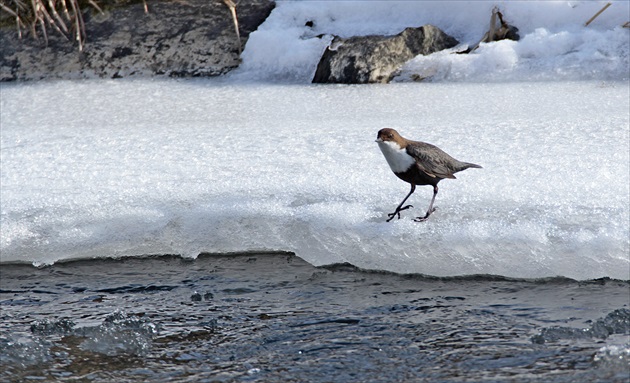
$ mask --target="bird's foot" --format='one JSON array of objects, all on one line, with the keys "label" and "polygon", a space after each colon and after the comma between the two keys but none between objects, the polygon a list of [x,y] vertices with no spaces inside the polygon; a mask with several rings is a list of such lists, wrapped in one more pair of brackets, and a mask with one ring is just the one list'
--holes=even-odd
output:
[{"label": "bird's foot", "polygon": [[394,217],[398,216],[398,219],[400,219],[400,212],[402,211],[410,208],[414,206],[410,205],[406,205],[406,206],[399,208],[397,208],[395,212],[391,213],[388,213],[389,219],[386,220],[386,222],[390,222]]},{"label": "bird's foot", "polygon": [[435,207],[428,211],[424,217],[417,217],[413,220],[416,222],[423,222],[427,220],[431,214],[437,210],[437,207]]}]

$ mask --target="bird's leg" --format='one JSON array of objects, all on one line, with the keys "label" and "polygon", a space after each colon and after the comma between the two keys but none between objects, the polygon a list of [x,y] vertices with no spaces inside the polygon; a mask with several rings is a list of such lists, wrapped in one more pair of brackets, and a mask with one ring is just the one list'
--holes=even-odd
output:
[{"label": "bird's leg", "polygon": [[417,217],[413,220],[417,222],[422,222],[428,219],[429,217],[437,208],[434,208],[433,206],[436,196],[438,192],[438,187],[436,184],[434,187],[434,191],[433,196],[428,209],[425,216],[423,217]]},{"label": "bird's leg", "polygon": [[396,215],[398,215],[398,219],[400,219],[400,212],[409,208],[414,207],[411,205],[407,205],[403,207],[403,205],[410,196],[414,193],[415,189],[415,185],[411,183],[411,189],[410,191],[396,209],[395,212],[391,213],[388,214],[389,218],[388,220],[387,218],[387,222],[391,221]]}]

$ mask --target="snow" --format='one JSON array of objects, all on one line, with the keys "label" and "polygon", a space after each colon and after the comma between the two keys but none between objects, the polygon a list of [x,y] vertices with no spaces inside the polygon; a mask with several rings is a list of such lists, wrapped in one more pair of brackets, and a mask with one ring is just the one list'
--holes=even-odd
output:
[{"label": "snow", "polygon": [[[456,48],[429,56],[419,56],[404,67],[399,80],[407,81],[414,74],[432,81],[485,81],[596,80],[628,79],[630,50],[628,36],[630,29],[620,27],[630,20],[630,2],[616,0],[587,27],[583,25],[608,2],[604,1],[337,1],[279,1],[266,22],[250,35],[243,57],[243,66],[231,76],[245,81],[260,80],[307,82],[311,80],[320,57],[334,34],[343,37],[377,34],[394,35],[411,26],[435,25],[461,42]],[[483,44],[474,54],[466,55],[453,54],[479,42],[489,27],[490,15],[495,5],[502,13],[506,21],[519,29],[521,40],[517,42],[506,40]],[[312,27],[304,25],[309,21],[313,23]]]},{"label": "snow", "polygon": [[[524,278],[563,276],[578,279],[606,277],[630,280],[629,240],[630,192],[630,99],[628,77],[628,29],[618,27],[628,19],[628,2],[616,2],[586,29],[582,24],[604,5],[600,2],[280,2],[269,18],[248,40],[241,68],[224,78],[200,80],[99,80],[1,84],[0,261],[44,264],[79,258],[178,254],[193,258],[201,252],[217,253],[266,250],[292,251],[314,265],[348,262],[364,268],[443,276],[485,274]],[[328,39],[310,38],[319,33],[349,35],[398,32],[405,27],[433,23],[468,45],[482,36],[494,3],[520,29],[522,40],[483,44],[471,55],[455,55],[443,52],[409,61],[394,84],[353,86],[308,84]],[[412,221],[425,212],[432,194],[431,187],[418,187],[400,221],[384,222],[409,190],[409,185],[395,177],[374,140],[379,129],[392,126],[406,138],[434,143],[457,159],[484,166],[458,173],[456,180],[443,180],[436,201],[437,210],[426,223]],[[424,83],[405,82],[413,73],[434,72]],[[303,25],[312,19],[314,28]]]}]

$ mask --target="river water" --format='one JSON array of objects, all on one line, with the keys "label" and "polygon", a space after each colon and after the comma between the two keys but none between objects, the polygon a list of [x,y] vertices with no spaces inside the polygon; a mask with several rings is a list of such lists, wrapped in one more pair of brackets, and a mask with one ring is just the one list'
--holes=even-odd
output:
[{"label": "river water", "polygon": [[66,262],[43,268],[22,265],[2,266],[0,284],[0,380],[8,382],[28,381],[93,382],[238,382],[387,382],[396,381],[457,382],[628,382],[630,318],[629,283],[605,279],[581,282],[560,278],[541,280],[516,280],[486,276],[447,278],[362,271],[346,264],[315,267],[290,253],[251,254],[203,255],[192,261],[171,256]]}]

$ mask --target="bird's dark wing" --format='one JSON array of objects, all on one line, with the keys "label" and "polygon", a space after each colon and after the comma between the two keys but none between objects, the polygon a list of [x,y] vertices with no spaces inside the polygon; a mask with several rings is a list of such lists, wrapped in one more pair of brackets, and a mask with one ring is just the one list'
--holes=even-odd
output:
[{"label": "bird's dark wing", "polygon": [[456,170],[454,167],[458,161],[437,147],[427,143],[414,141],[411,145],[407,145],[406,150],[408,154],[416,159],[416,163],[419,169],[431,177],[446,178],[456,178],[453,174]]}]

